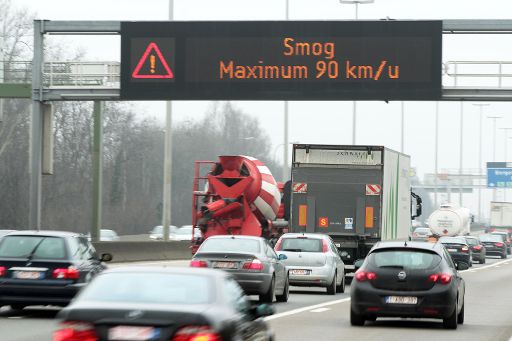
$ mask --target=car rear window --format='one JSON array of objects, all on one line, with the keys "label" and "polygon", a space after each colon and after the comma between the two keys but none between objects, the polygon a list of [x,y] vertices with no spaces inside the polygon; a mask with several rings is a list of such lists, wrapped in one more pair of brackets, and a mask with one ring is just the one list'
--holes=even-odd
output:
[{"label": "car rear window", "polygon": [[467,243],[465,239],[464,238],[450,237],[441,237],[438,241],[444,244],[465,244]]},{"label": "car rear window", "polygon": [[412,269],[429,269],[437,266],[441,262],[442,258],[435,253],[419,250],[387,249],[385,250],[378,250],[370,254],[370,261],[374,266],[381,267],[392,267]]},{"label": "car rear window", "polygon": [[172,304],[187,305],[208,303],[212,301],[212,281],[209,277],[196,275],[172,274],[143,272],[145,273],[107,273],[96,277],[77,299],[81,300],[107,302],[126,302]]},{"label": "car rear window", "polygon": [[283,238],[281,246],[281,251],[305,252],[322,252],[322,240],[314,238]]},{"label": "car rear window", "polygon": [[260,242],[256,240],[240,238],[213,238],[207,240],[203,242],[198,252],[241,252],[256,253],[260,253]]},{"label": "car rear window", "polygon": [[468,244],[468,245],[473,246],[480,244],[478,243],[480,242],[476,239],[472,238],[466,238],[466,240]]},{"label": "car rear window", "polygon": [[504,240],[501,236],[497,235],[487,234],[483,235],[482,235],[479,237],[481,241],[492,242],[503,242]]},{"label": "car rear window", "polygon": [[0,242],[0,257],[13,258],[27,258],[32,254],[33,259],[66,259],[66,248],[64,239],[59,237],[37,236],[5,236]]}]

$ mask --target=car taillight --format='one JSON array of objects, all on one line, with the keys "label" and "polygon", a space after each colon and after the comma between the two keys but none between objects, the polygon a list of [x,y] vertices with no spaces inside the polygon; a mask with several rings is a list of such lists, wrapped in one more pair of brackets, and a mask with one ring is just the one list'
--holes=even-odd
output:
[{"label": "car taillight", "polygon": [[5,276],[7,271],[6,267],[2,266],[0,266],[0,277],[1,277]]},{"label": "car taillight", "polygon": [[53,341],[98,341],[99,339],[97,335],[93,325],[89,323],[79,322],[65,322],[60,324],[60,328],[54,332],[53,337]]},{"label": "car taillight", "polygon": [[372,272],[358,271],[355,273],[355,277],[358,282],[363,282],[367,280],[371,281],[376,279],[377,278],[376,274]]},{"label": "car taillight", "polygon": [[190,265],[190,267],[201,267],[205,268],[209,266],[208,265],[206,261],[200,260],[191,260]]},{"label": "car taillight", "polygon": [[282,242],[282,238],[280,238],[277,242],[274,248],[275,251],[279,251],[281,250]]},{"label": "car taillight", "polygon": [[71,266],[67,268],[58,268],[53,271],[53,278],[58,279],[78,279],[80,274],[77,268]]},{"label": "car taillight", "polygon": [[505,245],[503,243],[499,242],[495,243],[495,246],[498,247],[502,247]]},{"label": "car taillight", "polygon": [[470,249],[466,246],[463,246],[461,249],[462,252],[468,252],[469,250]]},{"label": "car taillight", "polygon": [[328,244],[326,240],[324,238],[322,241],[322,251],[323,253],[327,253],[328,251]]},{"label": "car taillight", "polygon": [[211,327],[207,326],[185,326],[187,327],[180,328],[173,337],[170,341],[220,341],[221,339],[220,335],[215,332]]},{"label": "car taillight", "polygon": [[473,247],[473,249],[478,251],[482,249],[482,246],[481,245],[477,245]]},{"label": "car taillight", "polygon": [[243,269],[250,270],[262,271],[264,267],[262,263],[259,259],[254,259],[250,262],[247,262],[243,264]]},{"label": "car taillight", "polygon": [[449,274],[439,273],[441,274],[433,274],[429,276],[429,280],[430,282],[437,283],[445,285],[450,283],[451,281],[452,276]]}]

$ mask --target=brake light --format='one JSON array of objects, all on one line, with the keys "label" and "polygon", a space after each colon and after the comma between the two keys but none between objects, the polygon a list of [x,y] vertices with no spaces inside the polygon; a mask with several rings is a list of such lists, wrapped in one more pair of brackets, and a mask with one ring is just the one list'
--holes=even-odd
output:
[{"label": "brake light", "polygon": [[170,341],[220,341],[221,339],[220,335],[215,332],[211,327],[207,326],[185,326],[187,327],[180,328],[173,337]]},{"label": "brake light", "polygon": [[280,238],[277,242],[274,248],[275,251],[279,251],[281,250],[282,242],[282,238]]},{"label": "brake light", "polygon": [[200,260],[191,260],[190,265],[190,267],[197,267],[204,268],[208,267],[208,265],[206,261]]},{"label": "brake light", "polygon": [[323,253],[327,253],[328,251],[328,244],[326,240],[324,239],[322,239],[322,251]]},{"label": "brake light", "polygon": [[469,250],[470,249],[466,246],[463,246],[461,249],[462,252],[468,252]]},{"label": "brake light", "polygon": [[473,249],[478,251],[482,249],[482,246],[481,245],[477,245],[473,247]]},{"label": "brake light", "polygon": [[429,280],[430,282],[437,283],[445,285],[450,283],[451,281],[452,276],[449,274],[439,273],[441,274],[433,274],[429,276]]},{"label": "brake light", "polygon": [[243,268],[243,269],[250,270],[262,271],[264,267],[262,263],[259,259],[254,259],[250,262],[248,262],[244,263]]},{"label": "brake light", "polygon": [[503,243],[499,242],[495,243],[495,246],[498,247],[502,247],[505,245]]},{"label": "brake light", "polygon": [[6,275],[6,269],[7,271],[6,267],[2,266],[0,266],[0,277],[2,277]]},{"label": "brake light", "polygon": [[71,266],[67,268],[58,268],[53,271],[53,278],[58,279],[78,279],[80,274],[77,268]]},{"label": "brake light", "polygon": [[355,277],[358,282],[363,282],[367,280],[371,281],[376,279],[377,277],[375,273],[373,272],[358,271],[355,273]]},{"label": "brake light", "polygon": [[93,325],[89,323],[79,322],[65,322],[60,325],[60,329],[54,332],[53,337],[53,341],[98,341],[99,339],[97,335]]}]

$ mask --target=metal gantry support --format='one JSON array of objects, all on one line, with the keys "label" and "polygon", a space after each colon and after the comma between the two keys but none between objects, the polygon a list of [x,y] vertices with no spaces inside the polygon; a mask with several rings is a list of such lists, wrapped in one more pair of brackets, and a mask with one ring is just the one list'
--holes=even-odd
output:
[{"label": "metal gantry support", "polygon": [[97,243],[100,239],[100,231],[102,224],[102,186],[103,164],[103,119],[104,103],[100,101],[94,101],[93,108],[93,150],[92,154],[93,170],[93,198],[92,217],[91,240]]}]

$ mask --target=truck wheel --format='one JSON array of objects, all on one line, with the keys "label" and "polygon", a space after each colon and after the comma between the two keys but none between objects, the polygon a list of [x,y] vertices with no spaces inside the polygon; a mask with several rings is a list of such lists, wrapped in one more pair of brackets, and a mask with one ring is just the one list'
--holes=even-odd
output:
[{"label": "truck wheel", "polygon": [[350,322],[352,326],[364,326],[365,320],[365,318],[361,315],[354,312],[352,308],[351,307],[350,316]]},{"label": "truck wheel", "polygon": [[273,303],[274,298],[275,284],[275,279],[276,278],[272,277],[271,283],[269,288],[267,292],[258,296],[261,302],[266,303]]},{"label": "truck wheel", "polygon": [[337,279],[337,273],[335,272],[332,283],[331,284],[327,286],[327,294],[330,295],[335,295],[336,293],[337,284],[336,286]]}]

